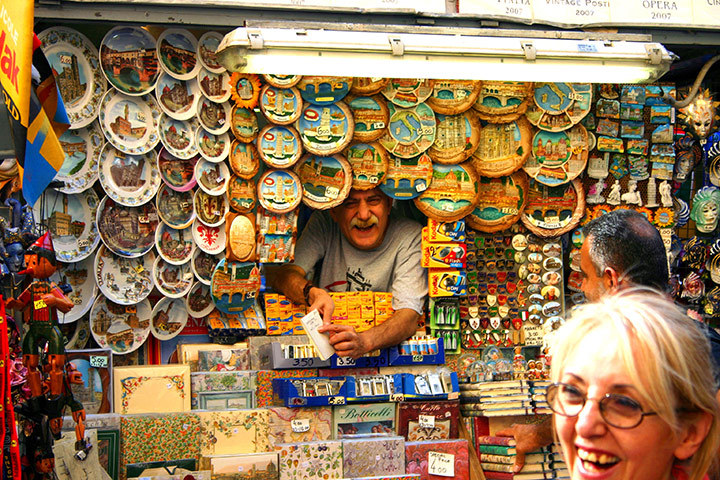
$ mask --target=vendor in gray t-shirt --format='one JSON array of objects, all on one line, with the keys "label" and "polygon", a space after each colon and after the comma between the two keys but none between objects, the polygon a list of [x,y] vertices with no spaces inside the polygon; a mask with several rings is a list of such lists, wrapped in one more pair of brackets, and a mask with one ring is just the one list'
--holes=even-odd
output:
[{"label": "vendor in gray t-shirt", "polygon": [[[390,217],[392,200],[377,188],[365,191],[352,190],[345,202],[327,212],[318,210],[312,214],[295,248],[295,263],[277,268],[270,276],[270,282],[274,289],[282,293],[298,304],[307,304],[310,310],[317,309],[324,319],[324,324],[319,331],[328,333],[330,341],[338,355],[356,358],[376,349],[396,345],[410,337],[417,329],[417,325],[428,290],[426,271],[421,266],[421,225],[408,219]],[[387,321],[359,334],[352,326],[331,324],[334,305],[328,291],[385,291],[393,293],[394,314]],[[314,268],[319,260],[323,260],[320,275],[315,275]],[[314,285],[306,278],[318,278],[319,287]]]}]

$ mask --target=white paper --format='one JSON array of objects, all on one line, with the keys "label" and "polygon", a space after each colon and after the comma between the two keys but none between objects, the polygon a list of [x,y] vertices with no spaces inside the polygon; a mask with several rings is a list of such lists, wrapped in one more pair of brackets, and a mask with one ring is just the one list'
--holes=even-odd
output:
[{"label": "white paper", "polygon": [[327,334],[321,333],[316,330],[324,324],[322,318],[317,310],[313,310],[302,318],[301,321],[307,335],[319,353],[320,360],[326,360],[336,352],[330,343]]}]

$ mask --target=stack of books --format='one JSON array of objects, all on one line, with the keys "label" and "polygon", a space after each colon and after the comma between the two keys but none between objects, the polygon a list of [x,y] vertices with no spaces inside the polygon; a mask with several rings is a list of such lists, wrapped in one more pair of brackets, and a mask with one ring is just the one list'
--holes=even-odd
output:
[{"label": "stack of books", "polygon": [[472,416],[489,416],[531,415],[534,413],[531,401],[531,394],[530,383],[525,380],[510,380],[506,381],[500,381],[460,384],[461,404],[461,411],[463,415]]},{"label": "stack of books", "polygon": [[550,446],[550,450],[552,454],[552,466],[555,473],[555,479],[560,480],[570,480],[571,475],[564,460],[561,447],[559,443],[555,443]]},{"label": "stack of books", "polygon": [[487,480],[543,480],[556,478],[552,463],[552,455],[549,449],[545,449],[525,455],[525,465],[520,473],[512,473],[516,455],[515,440],[511,437],[502,437],[487,435],[476,438],[482,468]]},{"label": "stack of books", "polygon": [[531,388],[531,397],[535,410],[534,410],[536,414],[552,414],[552,411],[549,407],[546,401],[545,395],[547,388],[552,383],[549,381],[533,381]]}]

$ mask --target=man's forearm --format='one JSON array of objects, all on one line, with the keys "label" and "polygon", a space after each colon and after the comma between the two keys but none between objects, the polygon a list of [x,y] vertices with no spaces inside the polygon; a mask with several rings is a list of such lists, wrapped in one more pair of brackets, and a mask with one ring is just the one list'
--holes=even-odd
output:
[{"label": "man's forearm", "polygon": [[365,331],[359,334],[363,339],[363,343],[371,348],[367,351],[371,351],[396,345],[412,336],[417,330],[417,322],[420,315],[412,309],[406,308],[397,310],[390,318],[380,325]]},{"label": "man's forearm", "polygon": [[306,305],[303,293],[303,289],[307,283],[305,276],[305,272],[299,267],[294,265],[282,265],[284,266],[271,268],[267,270],[267,278],[271,287],[276,291],[281,293],[287,297],[293,302],[300,305]]}]

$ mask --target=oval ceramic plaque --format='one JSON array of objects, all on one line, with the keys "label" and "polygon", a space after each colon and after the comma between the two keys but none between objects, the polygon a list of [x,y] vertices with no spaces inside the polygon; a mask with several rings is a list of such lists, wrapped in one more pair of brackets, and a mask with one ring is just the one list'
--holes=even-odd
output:
[{"label": "oval ceramic plaque", "polygon": [[198,122],[196,118],[186,121],[176,120],[163,114],[160,121],[159,128],[160,139],[165,149],[177,158],[187,159],[192,157],[198,154],[195,137],[198,127]]},{"label": "oval ceramic plaque", "polygon": [[287,125],[293,123],[300,117],[303,105],[300,93],[296,88],[278,88],[267,84],[261,91],[260,98],[260,108],[263,113],[270,122],[281,125]]},{"label": "oval ceramic plaque", "polygon": [[295,126],[300,135],[304,147],[308,152],[325,156],[334,154],[343,150],[352,140],[354,128],[354,123],[350,109],[342,101],[334,104],[319,106],[311,104],[304,107],[302,113]]},{"label": "oval ceramic plaque", "polygon": [[429,217],[439,221],[453,221],[458,220],[471,212],[476,204],[478,195],[477,175],[469,162],[464,164],[454,165],[433,165],[433,175],[429,187],[418,197],[414,201],[419,210]]},{"label": "oval ceramic plaque", "polygon": [[335,155],[331,157],[322,157],[307,153],[295,167],[295,171],[300,179],[303,189],[303,202],[311,208],[326,209],[336,206],[343,202],[349,193],[352,183],[352,173],[350,165],[345,158],[340,155]]},{"label": "oval ceramic plaque", "polygon": [[156,203],[157,210],[161,220],[173,228],[181,229],[191,225],[195,217],[193,202],[193,195],[191,191],[180,192],[171,189],[164,185],[161,186],[157,196]]},{"label": "oval ceramic plaque", "polygon": [[136,207],[126,207],[107,197],[103,197],[97,210],[97,223],[100,236],[104,244],[112,251],[121,256],[131,258],[142,256],[153,248],[155,232],[159,223],[159,219],[156,208],[152,202]]},{"label": "oval ceramic plaque", "polygon": [[368,97],[347,97],[347,104],[351,111],[355,125],[353,135],[354,140],[368,142],[376,140],[384,134],[389,122],[389,110],[386,101],[379,96],[372,96]]},{"label": "oval ceramic plaque", "polygon": [[226,102],[230,99],[231,95],[230,75],[226,72],[218,73],[214,73],[203,68],[201,68],[196,80],[199,88],[203,95],[213,102],[218,103],[222,103]]},{"label": "oval ceramic plaque", "polygon": [[351,88],[351,93],[358,95],[373,95],[381,92],[386,87],[390,80],[389,78],[377,77],[353,77],[353,80]]},{"label": "oval ceramic plaque", "polygon": [[229,258],[233,258],[239,261],[249,261],[254,259],[256,247],[256,231],[254,222],[247,216],[240,214],[232,214],[227,217],[230,223],[227,234],[227,253]]},{"label": "oval ceramic plaque", "polygon": [[588,133],[584,126],[578,124],[565,131],[557,132],[538,131],[532,141],[532,154],[523,167],[527,174],[541,183],[550,186],[555,186],[569,182],[580,175],[585,168],[588,157]]},{"label": "oval ceramic plaque", "polygon": [[481,119],[493,123],[507,123],[516,120],[526,112],[529,104],[532,100],[533,82],[493,81],[483,81],[479,94],[473,106],[473,108]]},{"label": "oval ceramic plaque", "polygon": [[197,184],[194,175],[194,167],[199,157],[194,157],[187,159],[181,159],[174,156],[162,148],[158,155],[158,166],[161,178],[166,185],[172,189],[178,191],[189,191]]},{"label": "oval ceramic plaque", "polygon": [[226,313],[237,313],[254,302],[260,287],[260,273],[257,264],[244,262],[233,262],[222,259],[216,267],[212,277],[211,292],[216,308],[220,311]]},{"label": "oval ceramic plaque", "polygon": [[258,173],[260,162],[259,154],[253,143],[244,143],[236,140],[231,143],[230,158],[230,166],[234,174],[244,179],[251,179]]},{"label": "oval ceramic plaque", "polygon": [[215,307],[210,290],[209,285],[197,281],[185,299],[185,306],[188,314],[193,317],[204,319]]},{"label": "oval ceramic plaque", "polygon": [[156,232],[155,240],[158,253],[168,263],[174,265],[181,265],[189,262],[195,249],[195,245],[192,235],[192,230],[189,226],[183,229],[175,229],[161,222]]},{"label": "oval ceramic plaque", "polygon": [[426,102],[436,113],[446,115],[457,115],[470,109],[475,102],[480,92],[482,82],[475,80],[435,80],[432,94],[428,98]]},{"label": "oval ceramic plaque", "polygon": [[353,181],[352,188],[359,190],[365,190],[372,189],[379,186],[384,180],[388,170],[389,157],[386,150],[377,142],[369,143],[354,143],[349,146],[344,153],[351,166],[353,175]]},{"label": "oval ceramic plaque", "polygon": [[188,319],[188,313],[184,299],[172,299],[165,297],[155,304],[152,311],[150,324],[151,332],[157,339],[162,341],[171,339],[175,337],[180,333],[187,323]]},{"label": "oval ceramic plaque", "polygon": [[99,248],[94,261],[95,281],[103,295],[115,303],[123,305],[133,305],[147,298],[153,289],[152,270],[156,256],[151,252],[139,257],[130,259],[116,255],[103,245]]},{"label": "oval ceramic plaque", "polygon": [[584,192],[580,181],[576,179],[566,184],[554,187],[545,186],[534,180],[531,180],[528,192],[528,200],[521,218],[522,223],[532,232],[539,236],[546,237],[556,237],[575,228],[584,214],[585,206]]},{"label": "oval ceramic plaque", "polygon": [[230,138],[227,132],[217,135],[206,130],[202,126],[198,128],[195,136],[196,146],[199,153],[205,160],[216,163],[221,162],[229,155],[231,143]]},{"label": "oval ceramic plaque", "polygon": [[102,71],[109,83],[119,91],[128,95],[143,95],[152,91],[160,73],[156,55],[156,40],[146,29],[132,26],[118,26],[110,30],[102,40],[99,52]]},{"label": "oval ceramic plaque", "polygon": [[383,192],[390,197],[396,199],[410,199],[415,198],[428,188],[433,175],[433,165],[430,157],[426,153],[416,157],[407,159],[403,158],[392,158],[390,159],[386,178],[380,187]]},{"label": "oval ceramic plaque", "polygon": [[[486,177],[480,177],[478,184],[479,195],[477,204],[473,210],[466,218],[467,224],[477,230],[490,233],[505,230],[517,222],[524,210],[527,201],[529,184],[527,175],[522,172],[516,172],[509,176],[492,178]],[[520,245],[525,236],[516,236],[513,240],[513,245],[516,250],[521,250]],[[516,237],[518,238],[518,246],[514,245]]]},{"label": "oval ceramic plaque", "polygon": [[197,106],[197,117],[201,126],[210,132],[216,134],[221,134],[227,132],[230,128],[231,109],[229,103],[216,103],[211,101],[204,96],[199,102]]},{"label": "oval ceramic plaque", "polygon": [[203,68],[213,73],[222,73],[227,70],[217,61],[216,51],[223,39],[223,35],[217,32],[210,31],[205,33],[199,38],[197,51],[198,59]]},{"label": "oval ceramic plaque", "polygon": [[241,213],[249,213],[254,209],[256,202],[256,183],[251,179],[245,180],[233,175],[230,179],[227,193],[229,200],[230,208],[235,211]]},{"label": "oval ceramic plaque", "polygon": [[179,80],[165,73],[160,76],[155,88],[155,93],[160,107],[163,112],[172,118],[179,120],[187,120],[191,118],[196,114],[197,106],[201,96],[196,82],[192,81]]},{"label": "oval ceramic plaque", "polygon": [[431,147],[435,140],[436,130],[436,120],[434,112],[424,102],[410,108],[398,108],[394,105],[389,105],[390,117],[388,129],[379,141],[392,155],[403,158],[410,158],[421,154]]},{"label": "oval ceramic plaque", "polygon": [[105,136],[116,148],[124,153],[133,154],[145,154],[154,148],[160,140],[159,129],[159,124],[162,113],[153,96],[133,97],[123,94],[115,90],[109,90],[102,100],[100,109],[99,122]]},{"label": "oval ceramic plaque", "polygon": [[461,114],[449,116],[442,114],[437,114],[437,122],[436,137],[433,145],[429,148],[428,153],[435,162],[445,164],[455,164],[463,162],[471,156],[478,147],[480,141],[481,129],[480,121],[472,110]]},{"label": "oval ceramic plaque", "polygon": [[257,149],[261,159],[269,166],[273,168],[287,168],[296,164],[302,154],[302,146],[298,132],[292,126],[277,126],[269,124],[263,128],[258,137]]},{"label": "oval ceramic plaque", "polygon": [[251,109],[239,108],[237,106],[232,108],[230,117],[231,125],[231,130],[236,139],[246,143],[252,142],[258,136],[259,128],[257,116]]},{"label": "oval ceramic plaque", "polygon": [[109,197],[120,204],[127,206],[139,206],[151,201],[155,196],[162,182],[157,165],[156,153],[152,151],[142,155],[124,154],[115,148],[108,142],[101,153],[98,172],[101,185]]},{"label": "oval ceramic plaque", "polygon": [[90,311],[92,305],[98,292],[98,288],[93,273],[93,259],[90,256],[82,261],[70,264],[59,262],[56,273],[49,279],[59,285],[64,279],[72,287],[72,291],[67,294],[67,298],[71,300],[74,305],[70,311],[64,314],[58,311],[58,322],[62,324],[74,322],[78,320]]},{"label": "oval ceramic plaque", "polygon": [[268,210],[275,213],[286,213],[296,208],[300,203],[303,197],[303,192],[300,179],[296,174],[288,170],[267,170],[260,178],[257,185],[258,193],[258,199],[261,205]]},{"label": "oval ceramic plaque", "polygon": [[139,349],[147,339],[150,333],[151,306],[148,299],[134,305],[118,305],[108,300],[103,296],[99,296],[92,308],[89,321],[92,336],[101,348],[112,350],[113,354],[124,355]]},{"label": "oval ceramic plaque", "polygon": [[267,74],[263,74],[263,79],[270,85],[279,88],[287,88],[295,86],[301,79],[303,77],[296,75],[285,75]]},{"label": "oval ceramic plaque", "polygon": [[425,101],[433,93],[433,86],[435,81],[430,79],[408,78],[392,78],[388,83],[386,87],[382,90],[382,94],[391,102],[396,106],[404,108],[413,107]]},{"label": "oval ceramic plaque", "polygon": [[480,133],[479,145],[473,153],[471,160],[478,174],[482,176],[493,177],[508,175],[521,168],[529,156],[531,149],[531,127],[524,117],[508,123],[488,123],[484,124]]},{"label": "oval ceramic plaque", "polygon": [[352,84],[352,77],[313,76],[303,76],[297,85],[297,87],[305,101],[317,105],[327,105],[335,103],[341,100],[347,95]]},{"label": "oval ceramic plaque", "polygon": [[230,177],[230,173],[226,163],[223,162],[219,163],[210,162],[204,159],[202,159],[196,163],[195,170],[195,177],[201,189],[205,192],[211,195],[222,195],[227,191],[227,187]]},{"label": "oval ceramic plaque", "polygon": [[[191,267],[197,279],[202,283],[208,286],[211,284],[212,275],[217,264],[224,256],[222,253],[212,254],[206,252],[199,248],[197,248],[191,261]],[[223,243],[223,250],[224,248],[224,241]]]},{"label": "oval ceramic plaque", "polygon": [[157,54],[160,67],[170,75],[181,80],[190,80],[196,76],[201,66],[197,59],[197,41],[193,34],[184,29],[180,29],[170,28],[163,31],[158,38],[157,43]]},{"label": "oval ceramic plaque", "polygon": [[218,254],[225,249],[226,241],[226,235],[224,227],[220,226],[216,226],[212,227],[205,225],[199,221],[195,220],[192,227],[192,234],[196,244],[200,250],[212,255]]},{"label": "oval ceramic plaque", "polygon": [[225,216],[229,210],[228,198],[224,195],[211,195],[202,190],[197,190],[194,196],[194,203],[197,219],[198,220],[208,226],[218,226],[224,223]]},{"label": "oval ceramic plaque", "polygon": [[98,177],[98,163],[105,139],[97,122],[93,122],[86,127],[66,131],[60,136],[59,141],[65,155],[62,167],[56,175],[54,180],[63,182],[64,186],[55,189],[63,193],[80,193],[92,187]]},{"label": "oval ceramic plaque", "polygon": [[539,82],[534,84],[533,98],[534,102],[526,112],[526,116],[531,123],[542,130],[557,132],[565,130],[580,122],[590,111],[592,107],[592,85],[588,83],[564,83],[560,82],[552,83]]},{"label": "oval ceramic plaque", "polygon": [[164,296],[171,298],[180,298],[186,295],[190,290],[194,282],[194,276],[189,263],[181,265],[173,265],[167,262],[162,257],[157,257],[153,267],[153,280],[156,287]]}]

